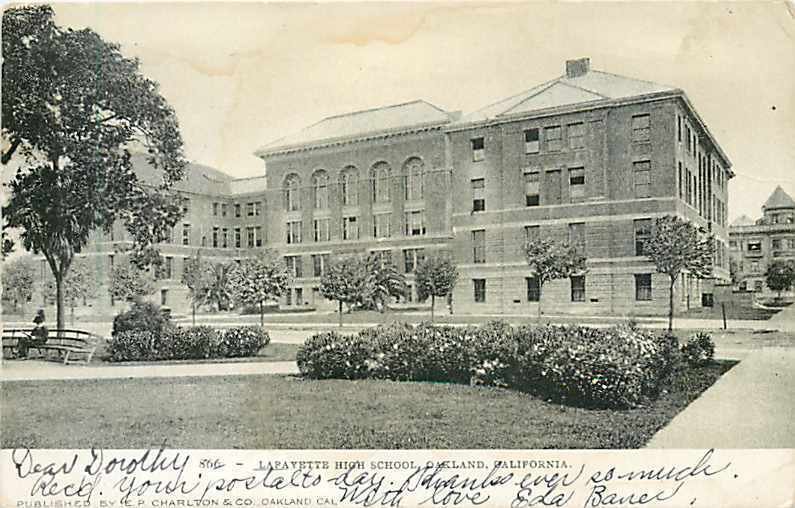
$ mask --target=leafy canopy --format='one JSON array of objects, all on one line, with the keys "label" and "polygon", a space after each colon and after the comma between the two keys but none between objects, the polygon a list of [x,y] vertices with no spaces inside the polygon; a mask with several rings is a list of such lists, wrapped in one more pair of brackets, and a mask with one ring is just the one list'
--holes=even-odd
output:
[{"label": "leafy canopy", "polygon": [[586,270],[586,258],[577,251],[576,247],[564,242],[560,242],[547,238],[540,238],[526,243],[524,247],[525,256],[529,266],[534,271],[540,287],[549,281],[569,277]]},{"label": "leafy canopy", "polygon": [[34,289],[36,268],[35,263],[31,257],[21,257],[10,261],[4,262],[2,273],[2,278],[3,298],[16,304],[20,303],[24,304],[32,298]]},{"label": "leafy canopy", "polygon": [[233,269],[229,275],[229,283],[235,301],[244,305],[261,305],[278,298],[287,291],[290,281],[290,277],[285,264],[282,259],[277,256],[275,252],[269,250],[258,253],[255,257],[242,260],[240,264]]},{"label": "leafy canopy", "polygon": [[151,271],[139,268],[127,260],[124,259],[114,265],[110,275],[109,292],[114,298],[124,300],[134,299],[150,295],[155,291],[155,282],[154,277]]},{"label": "leafy canopy", "polygon": [[668,215],[656,219],[652,227],[650,236],[643,245],[645,255],[655,263],[657,271],[668,275],[674,282],[681,272],[686,271],[700,278],[709,277],[712,273],[712,261],[714,249],[714,237],[703,233],[694,224],[678,217]]},{"label": "leafy canopy", "polygon": [[795,282],[795,262],[779,260],[771,263],[768,267],[765,276],[766,284],[770,290],[779,292],[788,290]]},{"label": "leafy canopy", "polygon": [[[98,289],[99,283],[96,276],[96,270],[86,258],[77,258],[70,269],[63,282],[64,301],[71,307],[75,307],[80,300],[93,298],[96,294]],[[54,279],[51,278],[43,283],[42,290],[44,297],[48,299],[54,298],[56,294],[56,285]]]},{"label": "leafy canopy", "polygon": [[353,306],[356,302],[360,292],[361,286],[361,282],[364,278],[363,271],[364,267],[359,258],[355,256],[341,256],[330,263],[325,268],[320,283],[320,293],[327,299],[343,303],[349,306]]},{"label": "leafy canopy", "polygon": [[459,275],[458,271],[454,263],[447,257],[428,257],[420,262],[415,271],[415,275],[418,297],[421,302],[430,296],[439,297],[444,297],[451,293],[458,279]]}]

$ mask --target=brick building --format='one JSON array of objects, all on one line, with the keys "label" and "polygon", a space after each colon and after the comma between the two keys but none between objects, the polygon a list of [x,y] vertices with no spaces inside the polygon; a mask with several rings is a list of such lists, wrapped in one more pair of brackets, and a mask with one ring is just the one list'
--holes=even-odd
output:
[{"label": "brick building", "polygon": [[731,224],[729,231],[731,257],[735,272],[734,278],[738,289],[750,291],[768,296],[774,295],[765,285],[765,273],[771,262],[778,261],[795,261],[795,201],[779,185],[770,196],[762,207],[762,217],[755,221],[743,215]]},{"label": "brick building", "polygon": [[[294,275],[294,285],[281,305],[322,308],[331,305],[318,294],[320,276],[331,255],[379,251],[389,256],[406,275],[412,290],[408,300],[416,299],[412,273],[419,258],[441,251],[454,257],[461,275],[453,296],[455,313],[536,313],[538,289],[520,249],[525,240],[544,235],[569,240],[581,246],[588,259],[588,272],[544,286],[544,312],[586,314],[664,314],[667,308],[667,284],[639,250],[653,218],[672,213],[695,222],[716,236],[715,278],[728,280],[727,181],[733,176],[728,159],[682,90],[590,69],[588,58],[567,62],[565,75],[466,115],[445,111],[423,100],[331,117],[255,151],[267,167],[263,178],[239,181],[202,166],[193,167],[183,190],[190,201],[189,212],[172,243],[163,246],[163,256],[173,258],[170,278],[164,279],[160,300],[173,307],[182,307],[176,271],[183,258],[205,248],[208,257],[236,260],[263,246],[279,250]],[[677,307],[698,306],[713,283],[684,276],[676,288]],[[107,239],[98,238],[91,246],[108,259]],[[189,246],[180,244],[187,233]]]}]

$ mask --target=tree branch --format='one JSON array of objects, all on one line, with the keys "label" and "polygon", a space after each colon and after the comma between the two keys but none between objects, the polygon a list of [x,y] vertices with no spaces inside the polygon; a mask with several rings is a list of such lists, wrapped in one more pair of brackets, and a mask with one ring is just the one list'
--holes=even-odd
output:
[{"label": "tree branch", "polygon": [[1,160],[2,164],[7,164],[10,160],[12,156],[21,144],[22,142],[20,138],[15,138],[12,142],[10,147],[6,152],[2,154],[2,158]]}]

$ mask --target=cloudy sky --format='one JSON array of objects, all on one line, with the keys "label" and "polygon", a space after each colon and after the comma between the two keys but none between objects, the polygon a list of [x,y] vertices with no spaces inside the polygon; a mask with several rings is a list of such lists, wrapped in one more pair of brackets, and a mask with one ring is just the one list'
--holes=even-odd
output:
[{"label": "cloudy sky", "polygon": [[161,91],[178,113],[188,157],[236,176],[261,175],[264,164],[252,154],[256,148],[327,116],[422,98],[445,109],[469,111],[561,75],[565,60],[589,55],[593,68],[683,88],[732,160],[737,177],[730,183],[730,219],[742,214],[758,217],[761,204],[779,183],[795,198],[795,7],[782,3],[660,3],[638,5],[597,3],[467,4],[422,3],[266,4],[257,3],[107,4],[55,4],[58,23],[74,27],[91,27],[108,40],[120,43],[125,54],[140,58],[143,73],[161,83]]}]

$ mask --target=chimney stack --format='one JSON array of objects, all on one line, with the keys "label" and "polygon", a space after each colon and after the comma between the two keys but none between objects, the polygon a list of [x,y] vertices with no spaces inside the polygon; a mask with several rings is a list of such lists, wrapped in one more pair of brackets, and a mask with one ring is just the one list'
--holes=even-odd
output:
[{"label": "chimney stack", "polygon": [[566,78],[575,78],[586,74],[590,69],[590,59],[586,57],[574,60],[566,60]]}]

